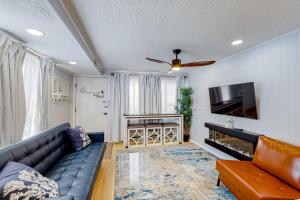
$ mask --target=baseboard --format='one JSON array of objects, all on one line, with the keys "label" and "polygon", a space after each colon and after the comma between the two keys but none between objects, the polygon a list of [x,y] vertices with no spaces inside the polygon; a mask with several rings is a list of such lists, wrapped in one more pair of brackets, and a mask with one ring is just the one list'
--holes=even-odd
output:
[{"label": "baseboard", "polygon": [[231,160],[235,160],[237,159],[227,154],[216,149],[211,150],[213,149],[207,147],[192,140],[190,140],[191,142],[207,151],[217,157],[221,159]]}]

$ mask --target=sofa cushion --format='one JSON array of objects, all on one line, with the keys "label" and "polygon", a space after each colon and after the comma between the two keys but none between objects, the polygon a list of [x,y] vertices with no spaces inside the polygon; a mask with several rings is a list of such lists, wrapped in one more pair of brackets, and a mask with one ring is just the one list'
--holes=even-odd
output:
[{"label": "sofa cushion", "polygon": [[94,181],[97,175],[98,169],[101,163],[103,156],[105,148],[105,143],[93,143],[88,146],[83,150],[74,152],[62,158],[49,172],[46,176],[54,180],[58,183],[60,196],[68,196],[66,195],[74,196],[74,200],[84,200],[88,199],[91,195],[93,188]]},{"label": "sofa cushion", "polygon": [[253,164],[263,169],[273,175],[277,177],[286,182],[300,191],[300,147],[296,146],[277,140],[273,139],[263,136],[262,135],[259,139],[254,156],[253,160]]},{"label": "sofa cushion", "polygon": [[35,170],[30,167],[20,163],[14,162],[8,162],[2,170],[0,174],[0,199],[6,200],[13,199],[22,199],[26,198],[34,200],[49,198],[58,197],[58,186],[56,182],[48,178],[44,177],[39,173]]},{"label": "sofa cushion", "polygon": [[252,164],[250,161],[221,160],[217,160],[216,165],[217,170],[220,172],[220,177],[223,182],[222,177],[226,178],[225,179],[226,185],[229,189],[233,188],[234,189],[233,193],[238,197],[245,200],[255,200],[262,199],[266,200],[275,199],[295,199],[300,198],[300,192],[296,190],[292,187],[288,185],[284,182]]},{"label": "sofa cushion", "polygon": [[78,127],[72,128],[67,128],[66,132],[74,149],[77,151],[78,151],[84,148],[90,144],[91,142],[91,141],[88,135],[85,131],[84,129],[79,126]]}]

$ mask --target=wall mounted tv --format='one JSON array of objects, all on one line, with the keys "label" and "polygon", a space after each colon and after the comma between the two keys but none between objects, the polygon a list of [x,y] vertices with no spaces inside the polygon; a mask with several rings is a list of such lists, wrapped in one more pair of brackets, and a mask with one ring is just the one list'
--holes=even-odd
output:
[{"label": "wall mounted tv", "polygon": [[255,93],[254,84],[252,81],[247,83],[238,84],[209,88],[211,112],[216,114],[220,114],[233,116],[249,118],[254,119],[258,119],[257,113]]}]

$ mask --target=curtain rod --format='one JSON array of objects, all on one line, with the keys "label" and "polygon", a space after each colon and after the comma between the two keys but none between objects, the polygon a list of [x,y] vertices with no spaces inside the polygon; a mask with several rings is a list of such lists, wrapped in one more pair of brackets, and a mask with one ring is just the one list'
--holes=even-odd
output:
[{"label": "curtain rod", "polygon": [[41,54],[31,48],[26,45],[25,45],[28,51],[33,54],[40,57],[49,58],[49,57]]},{"label": "curtain rod", "polygon": [[0,32],[1,32],[9,37],[10,37],[10,39],[16,42],[20,43],[24,43],[24,41],[19,38],[15,35],[5,30],[0,28]]},{"label": "curtain rod", "polygon": [[[11,40],[15,41],[16,42],[21,43],[26,47],[29,52],[37,56],[46,58],[50,58],[51,57],[47,56],[41,54],[34,50],[30,47],[22,40],[15,35],[7,31],[0,28],[0,32],[1,32],[11,38]],[[55,64],[57,64],[56,62]]]},{"label": "curtain rod", "polygon": [[0,32],[1,32],[9,37],[10,37],[10,39],[16,42],[21,43],[26,47],[29,52],[35,55],[41,57],[48,58],[50,57],[41,54],[29,47],[24,41],[20,39],[15,35],[7,31],[0,28]]}]

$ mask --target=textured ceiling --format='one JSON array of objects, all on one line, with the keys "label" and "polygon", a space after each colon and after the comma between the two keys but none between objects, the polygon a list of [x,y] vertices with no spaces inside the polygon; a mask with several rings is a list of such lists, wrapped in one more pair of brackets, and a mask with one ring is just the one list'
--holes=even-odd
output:
[{"label": "textured ceiling", "polygon": [[[101,61],[102,66],[106,69],[113,70],[158,71],[168,71],[167,65],[153,64],[143,59],[146,57],[151,57],[170,61],[173,57],[171,50],[174,48],[182,48],[184,52],[179,56],[185,61],[193,61],[201,59],[214,59],[218,60],[278,35],[287,32],[300,26],[300,0],[294,0],[183,0],[64,0],[65,3],[73,3],[96,49]],[[241,38],[245,41],[243,45],[239,47],[232,47],[230,41]]]},{"label": "textured ceiling", "polygon": [[[46,0],[0,0],[0,28],[9,32],[25,42],[30,47],[40,53],[55,59],[57,62],[61,63],[61,67],[71,72],[93,74],[98,73],[96,69],[88,59],[62,22],[56,16],[48,7]],[[26,28],[35,28],[44,32],[46,36],[38,37],[30,35],[26,32]],[[69,61],[76,61],[79,65],[70,65],[66,63]]]},{"label": "textured ceiling", "polygon": [[[172,49],[182,47],[183,51],[180,57],[184,63],[204,59],[220,59],[238,52],[271,38],[299,27],[300,23],[300,0],[161,0],[62,0],[66,4],[75,9],[70,12],[75,12],[92,42],[100,59],[101,65],[105,70],[150,71],[168,72],[168,65],[155,64],[145,60],[145,56],[164,60],[170,62],[173,57]],[[64,69],[77,73],[94,74],[98,72],[79,46],[66,27],[47,5],[47,0],[0,0],[0,28],[7,30],[27,43],[31,48],[64,64]],[[26,33],[25,29],[30,27],[38,28],[47,34],[43,37],[35,37]],[[244,44],[238,47],[232,47],[230,44],[233,39],[244,39]],[[66,64],[69,60],[76,60],[79,65],[73,66]]]}]

